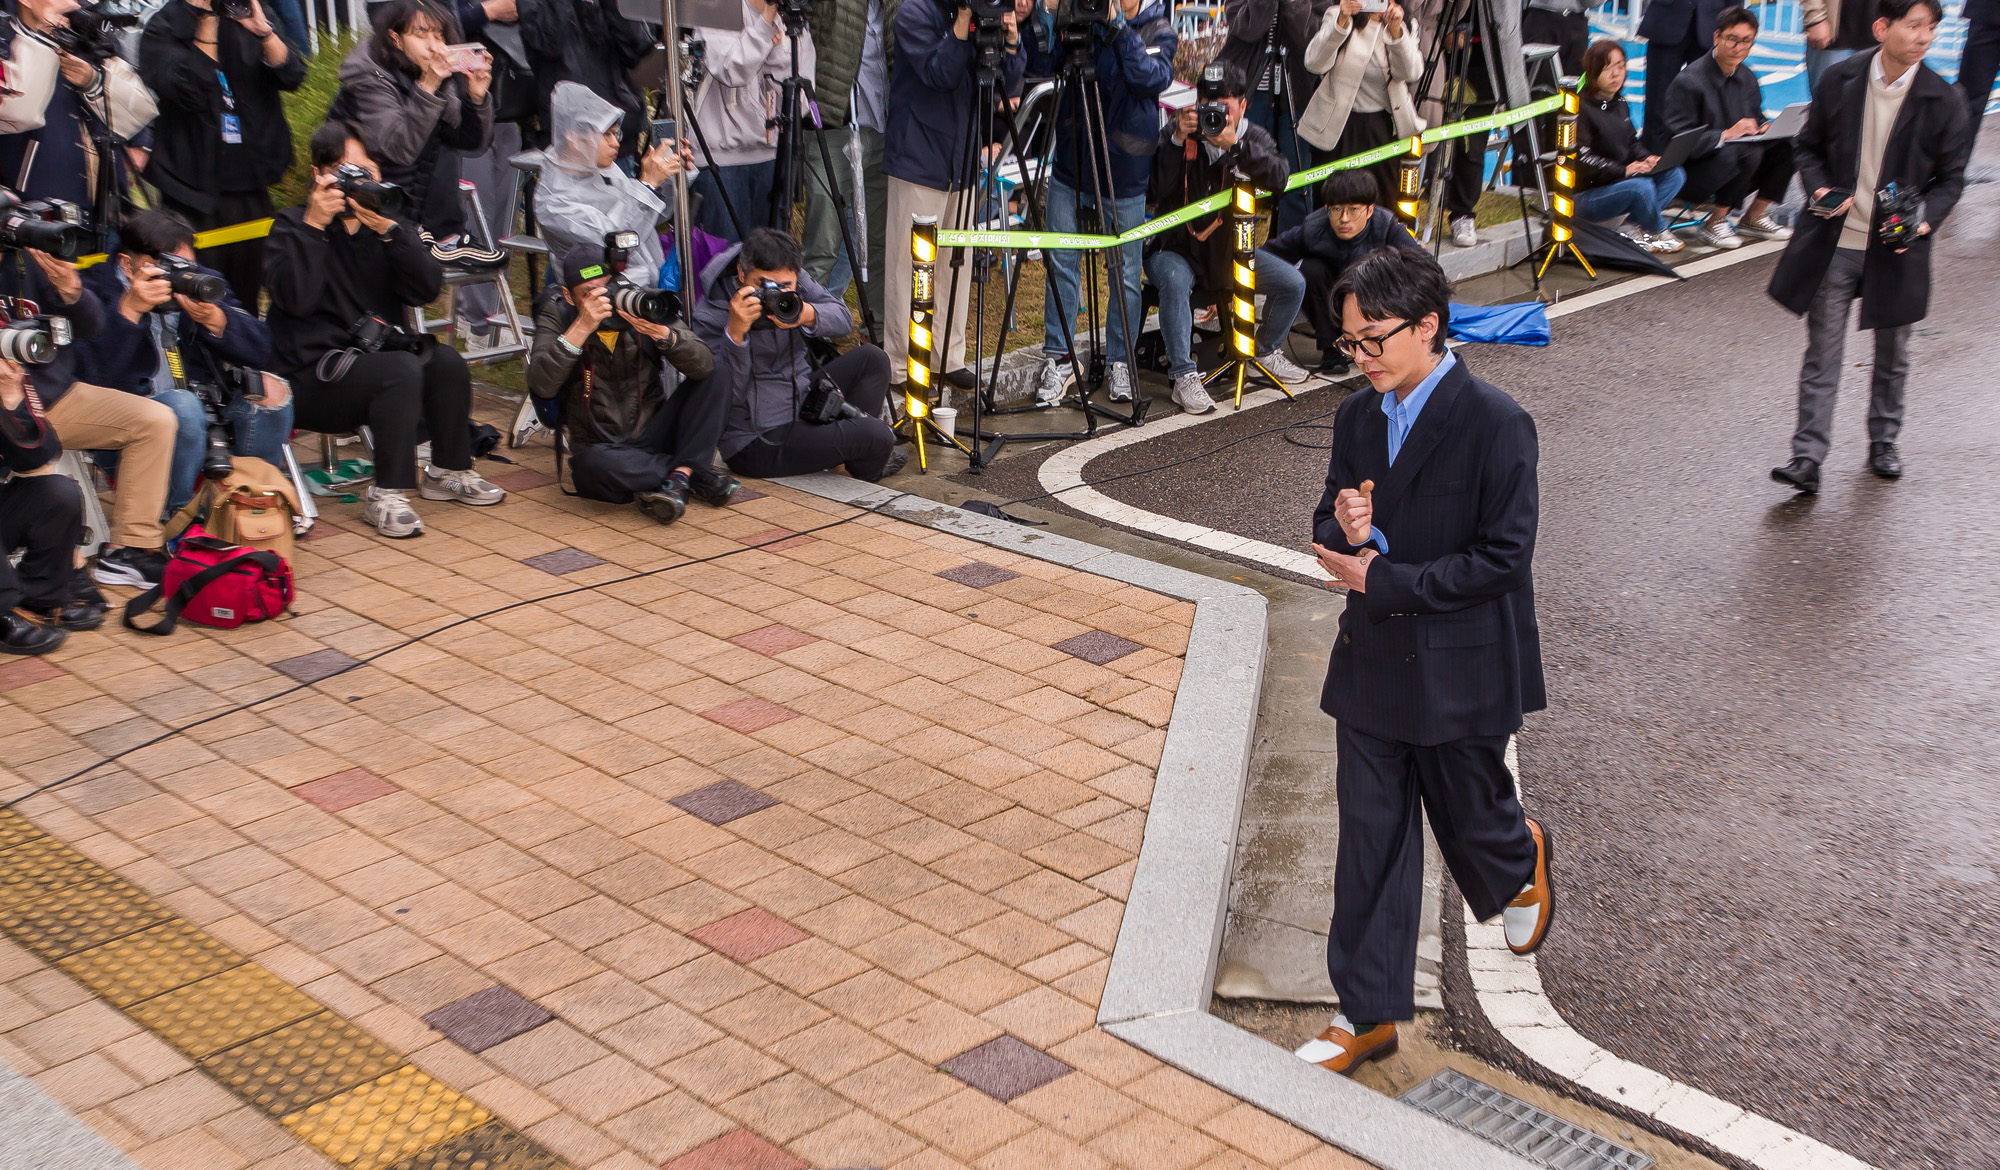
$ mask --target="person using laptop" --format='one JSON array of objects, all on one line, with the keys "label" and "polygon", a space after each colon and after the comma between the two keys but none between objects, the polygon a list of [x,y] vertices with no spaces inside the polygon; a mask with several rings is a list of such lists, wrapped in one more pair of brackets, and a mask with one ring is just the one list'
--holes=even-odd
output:
[{"label": "person using laptop", "polygon": [[[1663,114],[1670,137],[1700,130],[1686,165],[1686,182],[1681,193],[1691,204],[1709,206],[1708,216],[1698,229],[1698,241],[1716,248],[1733,249],[1742,244],[1737,232],[1764,239],[1788,239],[1792,233],[1769,217],[1770,205],[1783,200],[1794,169],[1791,139],[1745,141],[1766,129],[1760,83],[1746,62],[1758,34],[1758,19],[1742,6],[1731,6],[1718,15],[1712,52],[1688,65],[1668,88]],[[1728,216],[1748,196],[1751,200],[1733,229]]]},{"label": "person using laptop", "polygon": [[1669,228],[1661,210],[1683,187],[1686,172],[1680,167],[1661,167],[1661,156],[1648,153],[1642,146],[1622,91],[1627,77],[1627,59],[1618,40],[1606,37],[1591,44],[1583,56],[1584,78],[1578,129],[1576,214],[1581,218],[1601,223],[1624,217],[1634,241],[1651,252],[1671,253],[1681,251],[1683,243]]}]

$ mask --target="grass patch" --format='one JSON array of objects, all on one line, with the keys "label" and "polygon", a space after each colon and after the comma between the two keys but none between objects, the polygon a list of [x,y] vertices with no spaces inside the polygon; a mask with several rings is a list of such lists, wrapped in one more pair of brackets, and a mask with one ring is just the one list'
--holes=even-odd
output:
[{"label": "grass patch", "polygon": [[308,146],[311,135],[325,120],[325,115],[340,87],[338,74],[342,63],[361,38],[349,29],[322,38],[320,50],[308,61],[306,78],[297,91],[282,95],[282,104],[291,131],[293,158],[284,177],[270,189],[274,206],[281,208],[302,204],[305,200],[309,178]]}]

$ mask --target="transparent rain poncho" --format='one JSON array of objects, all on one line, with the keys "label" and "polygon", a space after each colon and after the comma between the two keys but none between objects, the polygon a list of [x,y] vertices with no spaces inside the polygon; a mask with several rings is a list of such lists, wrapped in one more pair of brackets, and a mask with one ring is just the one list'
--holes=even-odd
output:
[{"label": "transparent rain poncho", "polygon": [[655,286],[664,257],[656,224],[669,215],[667,200],[657,191],[614,166],[597,166],[599,143],[606,130],[619,128],[623,111],[582,85],[564,81],[555,86],[551,100],[551,143],[540,175],[535,200],[536,219],[557,269],[574,248],[601,252],[605,235],[614,231],[635,231],[641,243],[630,259],[627,276],[637,284]]}]

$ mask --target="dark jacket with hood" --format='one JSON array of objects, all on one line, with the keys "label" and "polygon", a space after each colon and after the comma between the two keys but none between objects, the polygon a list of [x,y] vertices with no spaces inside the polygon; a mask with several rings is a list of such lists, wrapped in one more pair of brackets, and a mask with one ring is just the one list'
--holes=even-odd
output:
[{"label": "dark jacket with hood", "polygon": [[[803,329],[751,329],[740,347],[726,334],[730,303],[739,288],[736,270],[740,244],[714,257],[700,273],[704,295],[692,314],[693,325],[714,356],[715,376],[724,380],[730,401],[718,452],[727,460],[764,435],[776,443],[796,420],[798,406],[810,382],[811,369],[807,356],[807,337]],[[811,336],[833,339],[854,331],[852,312],[803,270],[797,274],[798,294],[815,308],[816,324]],[[908,0],[906,11],[929,0]]]},{"label": "dark jacket with hood", "polygon": [[664,346],[628,328],[606,328],[613,341],[608,348],[601,333],[594,333],[585,341],[582,354],[574,354],[557,339],[576,321],[576,308],[555,288],[544,291],[536,306],[534,339],[527,370],[528,387],[538,398],[560,398],[563,423],[572,447],[606,443],[634,443],[665,402],[663,367],[669,363],[692,383],[710,377],[715,360],[707,345],[685,324],[670,327],[674,338]]},{"label": "dark jacket with hood", "polygon": [[[1860,329],[1892,328],[1922,320],[1928,311],[1932,241],[1962,195],[1969,144],[1967,111],[1958,90],[1920,62],[1888,138],[1878,175],[1878,187],[1890,182],[1923,195],[1923,218],[1932,231],[1900,252],[1883,247],[1870,232],[1860,286]],[[1800,182],[1809,194],[1823,188],[1852,190],[1856,182],[1867,91],[1877,49],[1836,64],[1823,73],[1807,122],[1793,146]],[[1768,285],[1769,295],[1797,315],[1809,310],[1836,252],[1845,216],[1829,218],[1807,213],[1801,217]]]},{"label": "dark jacket with hood", "polygon": [[[292,136],[279,94],[299,89],[307,69],[299,47],[290,45],[286,61],[277,67],[266,66],[258,40],[233,19],[218,21],[219,60],[211,60],[194,43],[198,19],[205,14],[183,0],[170,0],[148,20],[140,41],[139,74],[156,96],[160,114],[152,127],[153,150],[144,175],[170,201],[205,214],[214,210],[216,193],[258,191],[280,182],[293,158]],[[223,144],[221,126],[225,99],[217,68],[227,77],[243,140],[241,146]],[[224,167],[223,152],[229,151],[240,166]]]},{"label": "dark jacket with hood", "polygon": [[491,141],[494,109],[491,94],[479,102],[471,101],[463,76],[448,76],[435,94],[425,92],[409,74],[374,57],[375,40],[371,37],[356,45],[338,71],[342,87],[328,110],[328,118],[340,118],[352,124],[386,180],[406,189],[413,218],[439,239],[464,231],[466,218],[459,190],[461,155],[482,151]]},{"label": "dark jacket with hood", "polygon": [[[1147,197],[1153,215],[1168,213],[1227,188],[1241,175],[1267,192],[1283,192],[1291,171],[1270,133],[1246,119],[1240,124],[1238,140],[1225,151],[1193,135],[1184,144],[1173,141],[1178,122],[1171,121],[1161,130]],[[1215,290],[1226,286],[1233,245],[1228,224],[1217,222],[1231,214],[1225,210],[1168,230],[1157,236],[1160,249],[1186,256],[1202,287]],[[1205,240],[1196,240],[1196,234],[1212,227]]]},{"label": "dark jacket with hood", "polygon": [[[1103,128],[1110,172],[1093,180],[1088,169],[1079,166],[1086,149],[1081,130],[1082,96],[1076,87],[1065,89],[1056,117],[1053,177],[1064,185],[1089,197],[1102,185],[1120,199],[1143,195],[1147,188],[1160,120],[1159,96],[1173,81],[1173,67],[1179,39],[1166,5],[1159,0],[1150,0],[1134,20],[1120,23],[1100,36],[1093,62],[1103,106]],[[1059,74],[1065,56],[1052,19],[1039,6],[1022,31],[1027,73],[1039,77]],[[1139,225],[1120,223],[1120,231]]]},{"label": "dark jacket with hood", "polygon": [[[947,8],[943,0],[906,0],[898,7],[893,34],[894,52],[888,92],[887,124],[884,133],[884,168],[887,175],[931,190],[948,191],[961,187],[963,162],[967,157],[973,105],[978,90],[975,68],[977,49],[973,35],[961,40],[952,35],[957,4]],[[1014,93],[1025,73],[1026,57],[1021,51],[1002,52],[998,89]]]},{"label": "dark jacket with hood", "polygon": [[[82,283],[78,300],[72,304],[63,301],[38,264],[23,251],[12,250],[0,254],[0,296],[23,298],[33,302],[42,316],[63,316],[70,322],[73,341],[87,341],[97,336],[105,326],[106,308],[87,282]],[[76,373],[75,344],[56,346],[52,360],[44,365],[25,368],[45,407],[53,408],[79,378]]]},{"label": "dark jacket with hood", "polygon": [[651,54],[655,39],[652,26],[624,18],[611,0],[518,0],[519,28],[533,73],[538,96],[537,106],[543,127],[548,125],[550,96],[556,83],[567,80],[583,85],[624,111],[620,157],[635,154],[639,132],[646,127],[644,106],[628,72]]},{"label": "dark jacket with hood", "polygon": [[[128,286],[118,262],[113,258],[83,271],[82,280],[106,308],[104,328],[94,337],[74,347],[76,378],[88,384],[115,388],[147,398],[153,394],[153,379],[164,359],[147,319],[132,323],[117,308]],[[245,310],[233,292],[226,291],[221,306],[227,319],[223,334],[217,338],[184,311],[178,313],[177,345],[189,380],[220,383],[223,364],[262,370],[270,364],[272,353],[270,328]],[[220,275],[198,265],[197,270],[209,275]]]},{"label": "dark jacket with hood", "polygon": [[1629,164],[1646,157],[1649,153],[1640,143],[1626,99],[1620,94],[1607,99],[1586,94],[1581,97],[1578,123],[1579,149],[1577,157],[1578,189],[1587,190],[1614,184],[1627,178],[1626,169]]},{"label": "dark jacket with hood", "polygon": [[1377,206],[1363,231],[1350,240],[1340,239],[1323,208],[1310,212],[1303,223],[1267,241],[1263,249],[1294,265],[1309,257],[1323,262],[1336,274],[1363,256],[1386,246],[1405,247],[1416,250],[1423,250],[1389,208]]},{"label": "dark jacket with hood", "polygon": [[1248,77],[1254,94],[1268,47],[1281,45],[1287,52],[1287,80],[1294,114],[1301,114],[1320,80],[1304,66],[1304,51],[1321,25],[1325,10],[1336,5],[1338,0],[1227,0],[1224,11],[1228,35],[1214,59],[1219,62],[1240,64]]}]

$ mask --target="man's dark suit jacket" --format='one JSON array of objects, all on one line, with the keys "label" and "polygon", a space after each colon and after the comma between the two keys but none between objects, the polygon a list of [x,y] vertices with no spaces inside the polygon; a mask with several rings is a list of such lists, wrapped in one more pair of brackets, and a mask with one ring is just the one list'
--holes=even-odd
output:
[{"label": "man's dark suit jacket", "polygon": [[1643,40],[1675,45],[1690,41],[1705,47],[1710,44],[1717,18],[1728,5],[1728,0],[1655,0],[1646,6],[1638,33]]},{"label": "man's dark suit jacket", "polygon": [[1314,518],[1315,541],[1328,548],[1353,553],[1334,514],[1337,493],[1372,478],[1375,521],[1391,550],[1371,563],[1364,593],[1351,593],[1339,625],[1320,706],[1342,724],[1381,738],[1428,747],[1470,737],[1507,735],[1520,729],[1523,713],[1547,706],[1530,570],[1538,523],[1537,438],[1533,420],[1510,396],[1470,375],[1462,358],[1436,385],[1391,467],[1381,392],[1355,392],[1339,407],[1325,492]]}]

